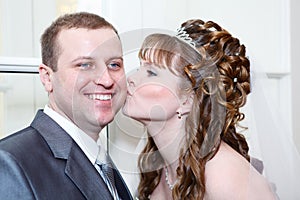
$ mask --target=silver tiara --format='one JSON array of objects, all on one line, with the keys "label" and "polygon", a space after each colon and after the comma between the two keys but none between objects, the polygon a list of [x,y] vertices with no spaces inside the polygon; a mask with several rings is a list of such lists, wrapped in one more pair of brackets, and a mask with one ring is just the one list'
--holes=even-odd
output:
[{"label": "silver tiara", "polygon": [[194,41],[193,43],[193,40],[185,30],[184,27],[180,27],[182,28],[178,28],[176,31],[176,35],[175,36],[179,39],[188,44],[195,49],[196,49],[196,45]]}]

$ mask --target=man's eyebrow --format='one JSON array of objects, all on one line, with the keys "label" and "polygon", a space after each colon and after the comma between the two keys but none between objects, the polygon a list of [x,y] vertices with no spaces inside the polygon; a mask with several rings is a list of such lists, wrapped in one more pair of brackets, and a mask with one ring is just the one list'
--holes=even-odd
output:
[{"label": "man's eyebrow", "polygon": [[73,64],[73,62],[77,62],[79,60],[93,60],[94,58],[90,56],[80,56],[71,61]]},{"label": "man's eyebrow", "polygon": [[108,59],[109,60],[119,59],[123,61],[123,56],[114,56]]},{"label": "man's eyebrow", "polygon": [[[74,63],[80,60],[97,60],[97,58],[90,56],[80,56],[76,58],[71,61],[73,63]],[[122,61],[122,62],[124,61],[123,56],[113,56],[108,59],[107,60],[109,61],[118,59]]]}]

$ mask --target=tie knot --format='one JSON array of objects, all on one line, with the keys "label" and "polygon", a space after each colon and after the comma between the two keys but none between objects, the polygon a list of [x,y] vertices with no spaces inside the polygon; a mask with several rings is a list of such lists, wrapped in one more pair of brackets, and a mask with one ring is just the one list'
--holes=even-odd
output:
[{"label": "tie knot", "polygon": [[106,163],[108,162],[108,158],[106,157],[108,157],[107,153],[105,149],[101,148],[101,146],[99,146],[98,154],[97,156],[96,163],[99,164]]}]

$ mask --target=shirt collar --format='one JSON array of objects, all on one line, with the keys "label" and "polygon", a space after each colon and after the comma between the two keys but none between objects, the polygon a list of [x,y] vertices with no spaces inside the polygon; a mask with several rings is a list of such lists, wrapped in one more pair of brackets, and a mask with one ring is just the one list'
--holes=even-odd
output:
[{"label": "shirt collar", "polygon": [[70,121],[55,111],[47,105],[46,105],[44,109],[44,113],[48,115],[50,117],[64,129],[72,138],[79,146],[90,161],[93,165],[96,161],[96,160],[99,149],[97,142],[92,139],[91,137],[86,134],[74,124]]}]

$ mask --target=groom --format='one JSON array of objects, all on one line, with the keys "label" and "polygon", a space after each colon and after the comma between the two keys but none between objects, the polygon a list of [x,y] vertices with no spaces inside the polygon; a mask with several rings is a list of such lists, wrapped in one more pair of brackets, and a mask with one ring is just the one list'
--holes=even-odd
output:
[{"label": "groom", "polygon": [[[91,13],[82,12],[61,16],[46,29],[41,38],[43,64],[38,67],[41,81],[48,94],[49,101],[43,110],[39,110],[30,126],[1,140],[0,145],[0,200],[17,199],[102,199],[106,200],[113,199],[112,194],[96,164],[97,156],[100,148],[96,142],[102,129],[113,120],[114,116],[124,103],[127,90],[123,63],[121,43],[116,29],[102,17]],[[118,170],[114,168],[113,173],[118,199],[133,199]]]}]

